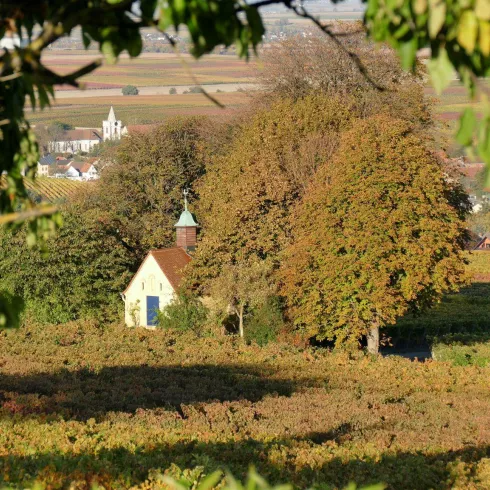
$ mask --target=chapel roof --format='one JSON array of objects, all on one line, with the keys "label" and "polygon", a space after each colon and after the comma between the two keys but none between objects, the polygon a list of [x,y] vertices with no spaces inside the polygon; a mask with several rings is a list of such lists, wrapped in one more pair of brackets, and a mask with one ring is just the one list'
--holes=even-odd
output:
[{"label": "chapel roof", "polygon": [[153,257],[162,271],[165,275],[174,289],[175,290],[179,288],[183,275],[183,268],[191,261],[191,257],[182,247],[173,247],[175,248],[159,249],[150,251],[150,253]]},{"label": "chapel roof", "polygon": [[184,267],[191,261],[191,257],[182,247],[175,247],[170,248],[151,250],[146,257],[135,274],[124,292],[126,293],[138,275],[139,271],[150,255],[155,259],[155,260],[160,269],[166,277],[174,290],[178,289],[182,280]]}]

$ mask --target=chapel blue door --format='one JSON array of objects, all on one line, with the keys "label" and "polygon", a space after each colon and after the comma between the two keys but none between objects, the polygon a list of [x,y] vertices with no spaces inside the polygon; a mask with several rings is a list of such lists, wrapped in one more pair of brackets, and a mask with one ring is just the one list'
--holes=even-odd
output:
[{"label": "chapel blue door", "polygon": [[147,326],[154,326],[156,325],[157,315],[157,311],[159,308],[159,297],[157,296],[147,296]]}]

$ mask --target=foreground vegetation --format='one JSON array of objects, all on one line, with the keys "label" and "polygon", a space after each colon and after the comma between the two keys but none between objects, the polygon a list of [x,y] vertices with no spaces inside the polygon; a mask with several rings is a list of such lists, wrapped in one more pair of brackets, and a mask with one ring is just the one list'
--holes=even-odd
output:
[{"label": "foreground vegetation", "polygon": [[157,475],[167,469],[178,478],[182,469],[199,467],[197,475],[225,467],[242,479],[251,464],[272,483],[289,481],[297,487],[341,488],[351,480],[359,483],[384,482],[392,489],[461,488],[483,489],[490,486],[490,391],[488,367],[458,367],[436,362],[422,364],[396,358],[374,358],[273,344],[265,348],[247,346],[233,338],[198,337],[160,330],[152,331],[92,323],[72,323],[59,326],[25,326],[19,331],[3,332],[0,337],[2,360],[0,383],[0,484],[25,488],[37,481],[51,487],[87,488],[96,483],[108,488],[162,488]]}]

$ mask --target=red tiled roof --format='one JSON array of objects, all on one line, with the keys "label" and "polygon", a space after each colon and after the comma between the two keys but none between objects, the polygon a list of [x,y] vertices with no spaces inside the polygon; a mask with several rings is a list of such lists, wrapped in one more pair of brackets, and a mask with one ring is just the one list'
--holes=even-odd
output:
[{"label": "red tiled roof", "polygon": [[98,141],[103,140],[99,133],[97,129],[75,129],[73,130],[68,130],[64,132],[58,140],[59,141],[68,141],[89,140],[94,140]]},{"label": "red tiled roof", "polygon": [[139,133],[144,134],[150,131],[156,127],[158,125],[154,124],[149,124],[145,125],[130,125],[126,126],[127,129],[129,134],[134,133]]},{"label": "red tiled roof", "polygon": [[74,163],[73,162],[72,167],[76,168],[79,172],[85,173],[89,171],[93,164],[85,162],[80,162],[82,163]]},{"label": "red tiled roof", "polygon": [[128,291],[133,281],[137,276],[144,263],[145,263],[149,256],[153,256],[159,267],[167,278],[174,289],[177,290],[182,280],[182,270],[191,260],[191,256],[185,252],[184,248],[178,247],[174,247],[174,248],[160,249],[150,251],[142,263],[125,290],[124,293]]},{"label": "red tiled roof", "polygon": [[177,247],[173,248],[169,248],[150,251],[150,253],[156,261],[160,268],[167,278],[174,289],[174,290],[178,289],[182,279],[182,270],[191,260],[191,256],[187,254],[183,248]]},{"label": "red tiled roof", "polygon": [[477,175],[477,173],[483,169],[485,164],[481,163],[475,163],[473,164],[469,164],[459,169],[462,174],[468,177],[473,178]]}]

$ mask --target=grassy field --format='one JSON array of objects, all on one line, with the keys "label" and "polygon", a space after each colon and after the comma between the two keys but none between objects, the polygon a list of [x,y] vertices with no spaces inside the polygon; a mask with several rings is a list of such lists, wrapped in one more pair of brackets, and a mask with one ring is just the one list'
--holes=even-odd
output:
[{"label": "grassy field", "polygon": [[[130,84],[138,86],[181,85],[194,85],[195,81],[188,74],[189,69],[197,79],[198,83],[203,84],[246,82],[251,80],[255,67],[255,62],[248,63],[235,56],[211,55],[205,56],[199,60],[195,60],[189,55],[181,55],[180,60],[175,54],[153,53],[144,53],[134,60],[124,55],[114,66],[104,63],[102,67],[81,79],[90,88],[117,88]],[[71,72],[88,63],[94,59],[94,54],[88,54],[81,52],[49,51],[43,57],[49,67],[62,74]]]},{"label": "grassy field", "polygon": [[242,92],[213,94],[226,108],[221,109],[201,94],[153,95],[149,96],[141,95],[134,97],[111,97],[65,98],[61,99],[51,108],[44,111],[37,111],[29,114],[29,121],[33,124],[41,124],[48,125],[57,120],[77,126],[86,127],[100,127],[107,116],[110,106],[113,106],[117,116],[127,125],[140,124],[148,124],[163,121],[169,117],[181,115],[202,115],[213,116],[230,114],[238,107],[248,102],[247,95]]},{"label": "grassy field", "polygon": [[[438,359],[451,361],[420,363],[394,357],[376,359],[360,354],[332,353],[322,349],[298,348],[279,343],[260,348],[229,337],[197,336],[158,330],[129,329],[123,326],[76,322],[58,326],[24,326],[20,330],[0,333],[0,488],[59,488],[88,489],[100,485],[106,488],[162,489],[161,474],[190,477],[190,486],[217,468],[227,468],[242,479],[252,463],[270,482],[291,482],[296,488],[339,489],[353,481],[363,484],[383,481],[389,489],[465,489],[482,490],[490,488],[490,365],[471,350],[463,352],[437,351]],[[472,314],[488,314],[488,303],[461,295],[460,311],[478,305]],[[473,254],[472,270],[485,276],[490,270],[490,254]],[[461,348],[475,350],[467,336]],[[452,347],[458,347],[461,339],[453,338]],[[470,354],[479,362],[464,362]]]}]

